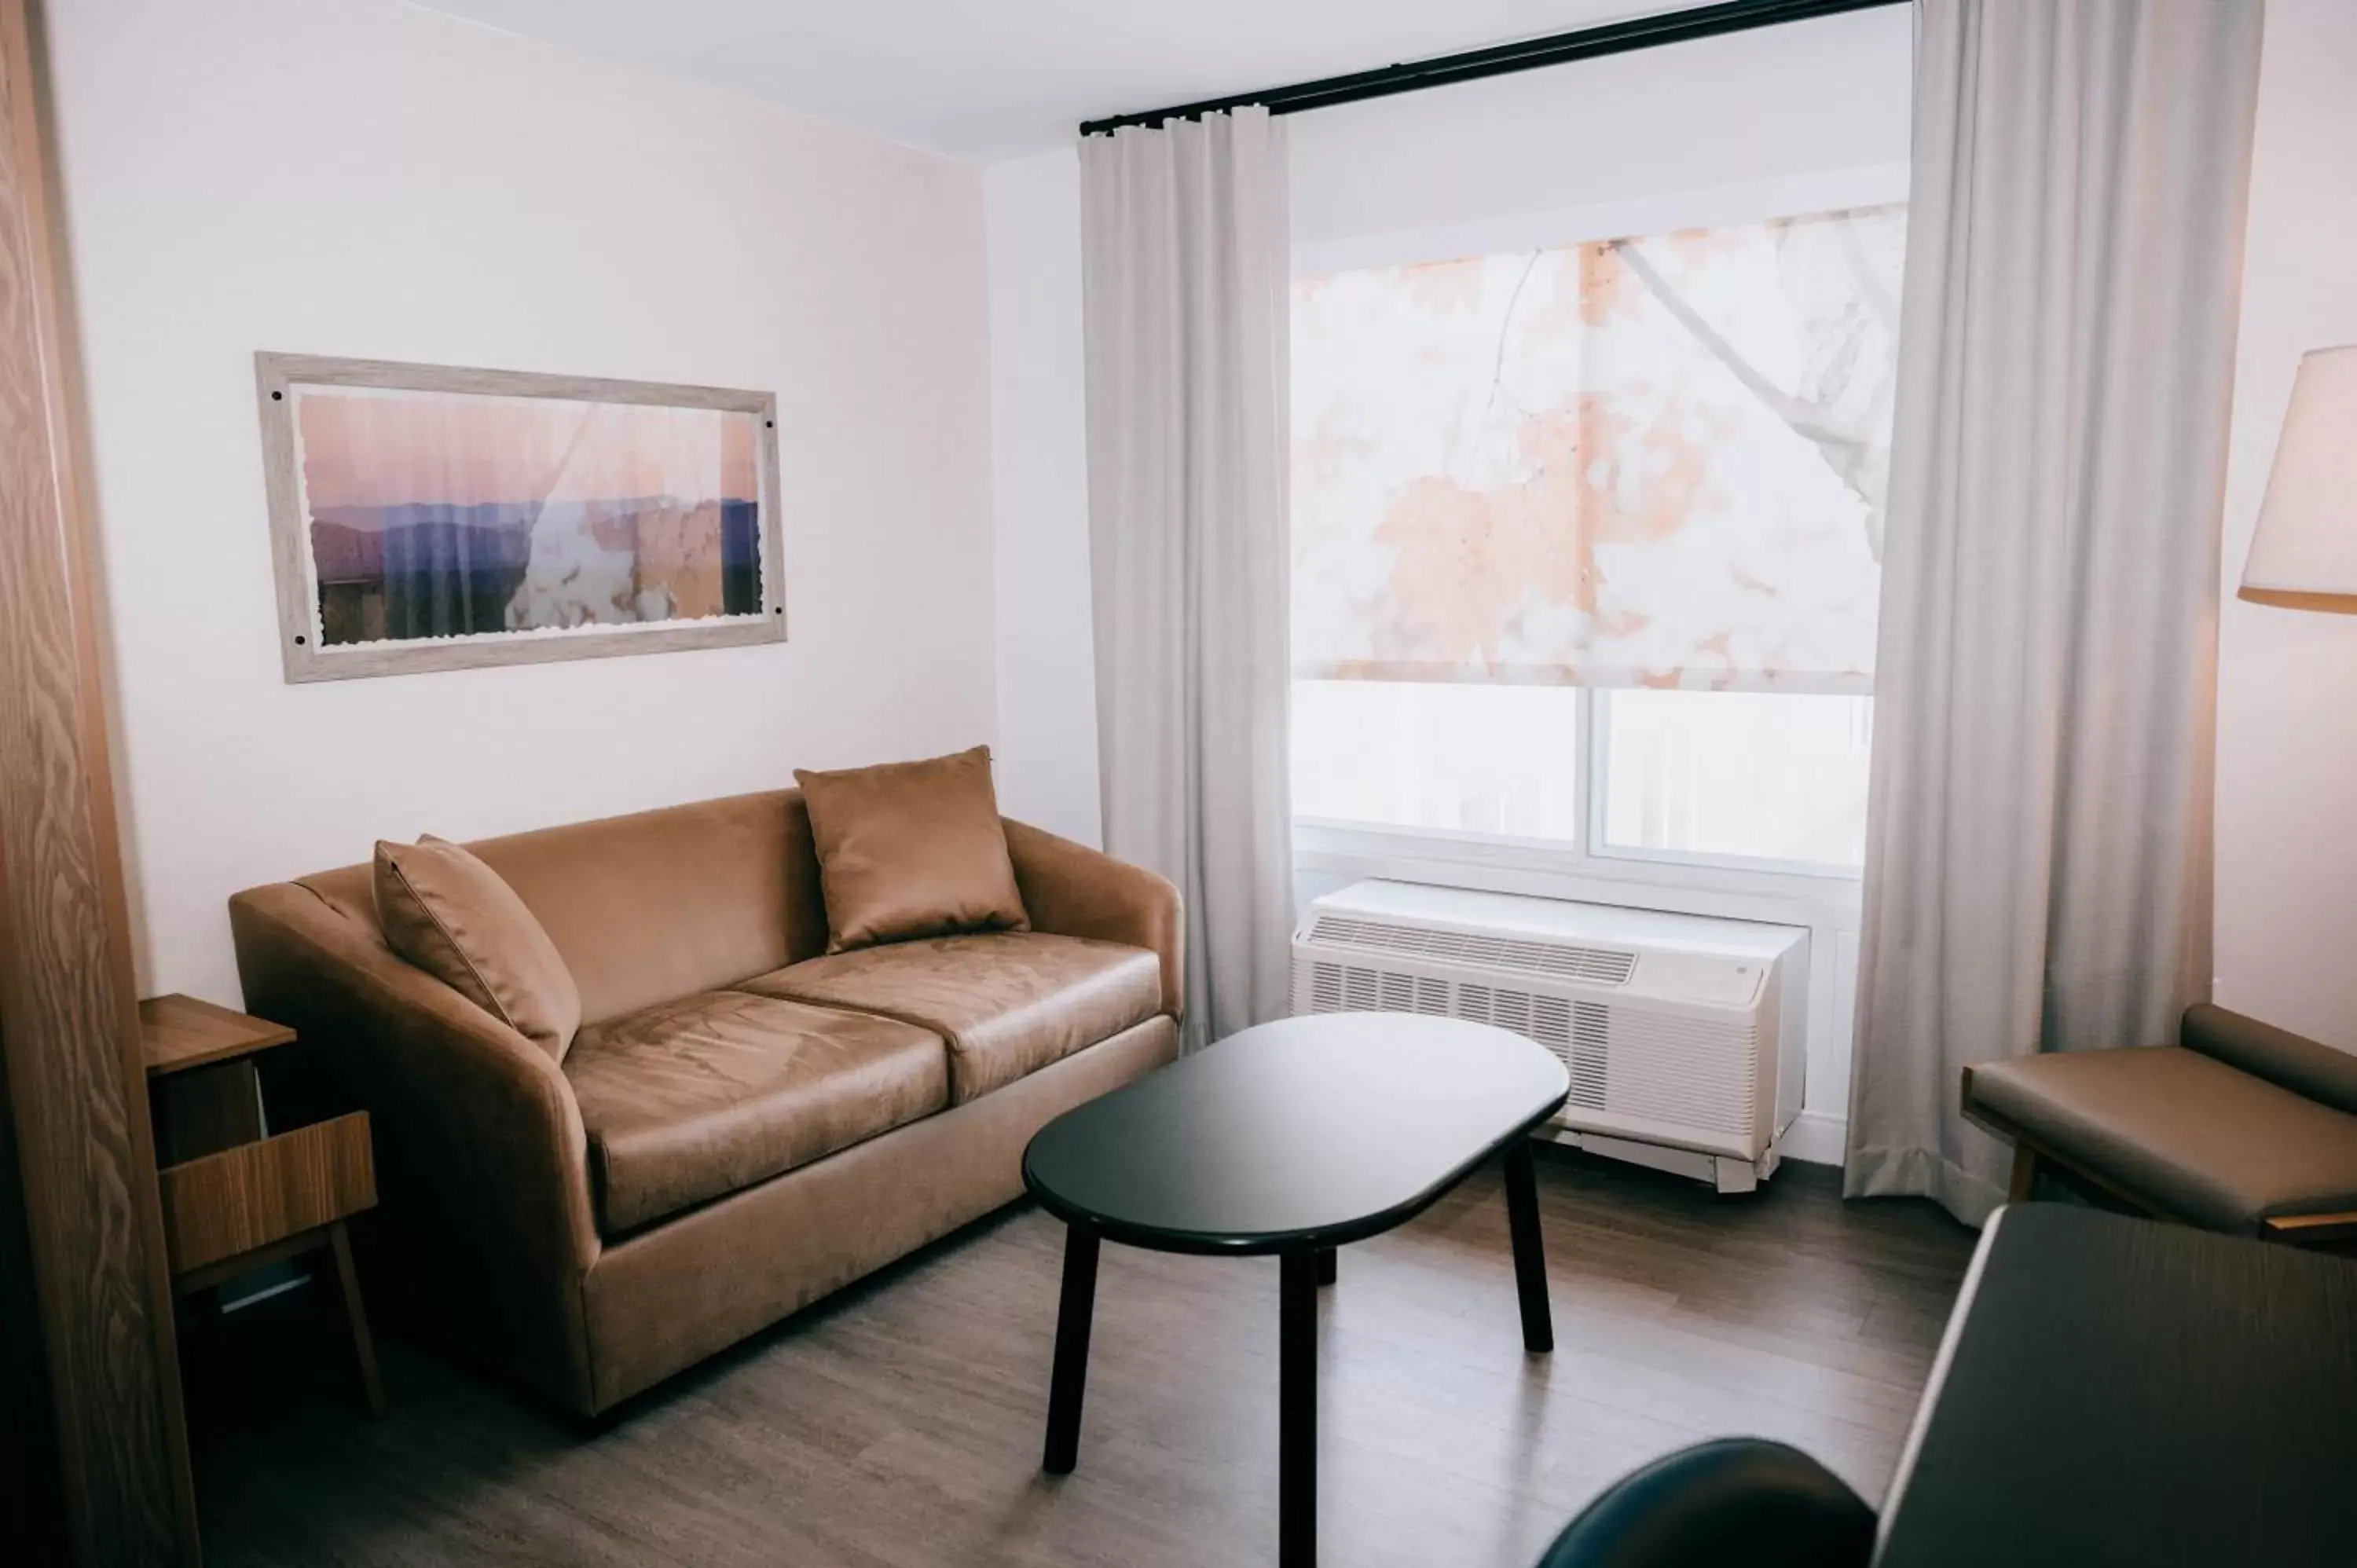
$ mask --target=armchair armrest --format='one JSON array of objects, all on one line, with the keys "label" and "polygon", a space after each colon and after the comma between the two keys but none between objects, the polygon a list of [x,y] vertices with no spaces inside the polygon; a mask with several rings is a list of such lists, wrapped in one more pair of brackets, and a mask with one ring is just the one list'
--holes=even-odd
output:
[{"label": "armchair armrest", "polygon": [[1004,823],[1008,849],[1025,908],[1034,928],[1042,931],[1121,942],[1156,951],[1160,957],[1163,1011],[1176,1020],[1184,1016],[1183,922],[1178,889],[1163,876],[1028,824],[1008,819]]},{"label": "armchair armrest", "polygon": [[2182,1019],[2180,1040],[2184,1047],[2315,1101],[2357,1116],[2357,1056],[2213,1004],[2201,1004],[2189,1008]]},{"label": "armchair armrest", "polygon": [[237,960],[248,1007],[296,1029],[302,1042],[285,1053],[285,1071],[326,1109],[366,1109],[372,1118],[384,1224],[395,1293],[423,1315],[564,1399],[589,1377],[580,1283],[600,1248],[589,1199],[585,1128],[570,1085],[548,1054],[445,984],[397,957],[376,933],[299,884],[277,884],[238,894],[229,903]]}]

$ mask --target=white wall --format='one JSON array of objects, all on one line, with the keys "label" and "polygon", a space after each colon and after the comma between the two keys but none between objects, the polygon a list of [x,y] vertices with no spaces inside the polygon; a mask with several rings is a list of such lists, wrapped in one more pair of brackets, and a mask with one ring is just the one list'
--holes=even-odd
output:
[{"label": "white wall", "polygon": [[2283,1026],[2357,1050],[2357,618],[2246,605],[2233,597],[2299,355],[2310,348],[2357,342],[2357,6],[2347,0],[2269,0],[2263,59],[2227,502],[2218,764],[2216,1000]]},{"label": "white wall", "polygon": [[985,177],[991,343],[998,707],[997,783],[1006,812],[1092,844],[1101,843],[1088,531],[1078,158],[1070,147],[992,166]]},{"label": "white wall", "polygon": [[[938,752],[991,738],[994,714],[988,393],[981,172],[717,91],[671,81],[383,0],[59,0],[49,7],[64,185],[87,378],[143,988],[238,997],[222,902],[240,886],[365,858],[376,836],[478,835],[790,782],[790,769]],[[257,349],[763,388],[778,394],[791,639],[787,645],[297,686],[281,683],[253,379]]]}]

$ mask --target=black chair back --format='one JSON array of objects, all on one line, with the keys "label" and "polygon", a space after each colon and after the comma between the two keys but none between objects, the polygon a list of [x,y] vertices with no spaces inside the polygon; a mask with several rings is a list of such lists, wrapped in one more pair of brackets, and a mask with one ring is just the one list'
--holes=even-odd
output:
[{"label": "black chair back", "polygon": [[1673,1454],[1630,1474],[1600,1496],[1567,1526],[1538,1564],[1538,1568],[1866,1568],[1875,1543],[1877,1515],[1844,1482],[1809,1456],[1788,1445],[1758,1439],[1727,1439],[1703,1443]]}]

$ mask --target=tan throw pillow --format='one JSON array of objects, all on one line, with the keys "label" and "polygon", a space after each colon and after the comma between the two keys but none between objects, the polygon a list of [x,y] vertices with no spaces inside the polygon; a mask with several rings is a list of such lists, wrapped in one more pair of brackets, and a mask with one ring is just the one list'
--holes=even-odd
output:
[{"label": "tan throw pillow", "polygon": [[372,864],[374,901],[383,936],[395,952],[449,985],[562,1061],[581,1022],[581,1002],[576,981],[542,926],[513,890],[485,863],[459,845],[428,835],[413,846],[379,841]]},{"label": "tan throw pillow", "polygon": [[830,931],[830,953],[889,941],[963,931],[1029,929],[995,800],[988,747],[980,746],[950,757],[841,771],[796,770],[813,826]]}]

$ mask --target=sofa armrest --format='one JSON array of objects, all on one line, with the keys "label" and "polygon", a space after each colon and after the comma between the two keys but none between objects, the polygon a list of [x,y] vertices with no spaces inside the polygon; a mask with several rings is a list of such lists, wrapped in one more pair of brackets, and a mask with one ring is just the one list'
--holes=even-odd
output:
[{"label": "sofa armrest", "polygon": [[2181,1045],[2301,1096],[2357,1116],[2357,1056],[2213,1004],[2199,1004],[2188,1008],[2181,1024]]},{"label": "sofa armrest", "polygon": [[1008,849],[1026,910],[1034,929],[1047,932],[1120,942],[1154,950],[1160,957],[1163,1011],[1176,1020],[1184,1016],[1183,922],[1178,889],[1163,876],[1035,827],[1007,818],[1004,822]]},{"label": "sofa armrest", "polygon": [[284,1053],[283,1072],[317,1110],[367,1109],[372,1126],[395,1294],[425,1316],[565,1401],[589,1380],[580,1283],[600,1251],[589,1196],[585,1130],[570,1084],[547,1053],[455,991],[393,953],[379,935],[300,884],[280,884],[242,892],[229,901],[237,961],[248,1008],[296,1029],[301,1041]]}]

